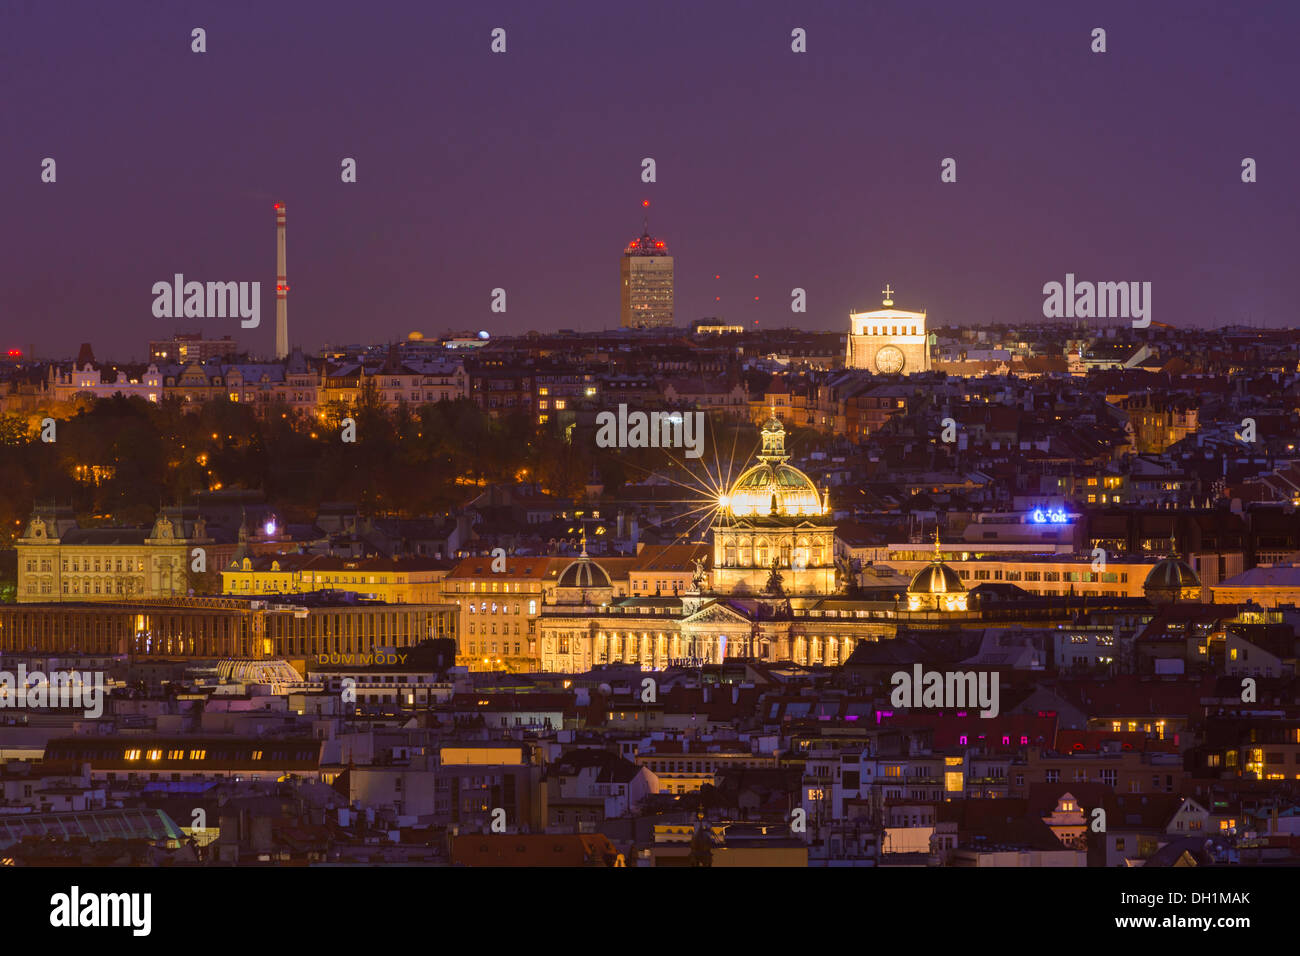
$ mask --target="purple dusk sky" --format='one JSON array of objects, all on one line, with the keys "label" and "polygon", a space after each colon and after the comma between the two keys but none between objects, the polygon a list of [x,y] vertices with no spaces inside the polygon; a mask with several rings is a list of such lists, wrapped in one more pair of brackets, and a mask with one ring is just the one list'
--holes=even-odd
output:
[{"label": "purple dusk sky", "polygon": [[[925,308],[936,325],[1040,318],[1045,281],[1152,281],[1152,319],[1177,325],[1296,324],[1300,123],[1298,117],[1300,5],[1293,2],[993,2],[535,2],[10,2],[0,6],[0,206],[3,210],[0,344],[65,357],[89,340],[100,358],[143,358],[148,340],[178,330],[231,335],[261,354],[274,348],[274,201],[287,203],[291,342],[302,345],[395,339],[410,331],[599,329],[619,324],[618,261],[622,247],[641,230],[641,199],[651,199],[650,227],[676,258],[677,323],[712,315],[753,325],[845,330],[849,309],[878,308],[883,283],[892,283],[899,308]],[[189,279],[262,282],[261,328],[243,332],[235,319],[154,319],[151,286],[180,272]],[[807,289],[808,313],[790,313],[790,289]],[[1258,183],[1241,183],[1242,157],[1258,160]],[[641,158],[657,160],[658,182],[640,183]],[[507,289],[507,314],[489,311],[492,288]],[[358,183],[340,182],[342,158],[357,159]],[[957,159],[957,183],[940,183],[942,158]],[[508,52],[490,53],[492,28],[506,28]],[[1108,53],[1090,52],[1092,28],[1106,28]],[[40,182],[42,158],[57,160],[57,184]],[[807,30],[808,53],[790,51],[792,28]],[[207,53],[190,52],[193,27],[207,30]]]}]

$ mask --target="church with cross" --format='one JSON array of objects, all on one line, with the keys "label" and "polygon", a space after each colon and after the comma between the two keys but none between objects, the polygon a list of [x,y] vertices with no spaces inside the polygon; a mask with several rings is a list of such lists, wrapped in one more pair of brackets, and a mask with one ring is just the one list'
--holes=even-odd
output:
[{"label": "church with cross", "polygon": [[926,329],[926,313],[894,309],[893,289],[887,284],[882,292],[884,308],[875,311],[851,313],[845,364],[845,368],[864,369],[878,374],[907,375],[931,370],[931,346],[935,343]]}]

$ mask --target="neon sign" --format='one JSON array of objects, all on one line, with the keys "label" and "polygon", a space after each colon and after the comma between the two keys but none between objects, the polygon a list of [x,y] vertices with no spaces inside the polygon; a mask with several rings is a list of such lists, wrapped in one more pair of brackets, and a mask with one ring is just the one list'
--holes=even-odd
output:
[{"label": "neon sign", "polygon": [[1030,517],[1033,523],[1040,524],[1059,524],[1068,523],[1070,517],[1068,513],[1062,510],[1040,509],[1033,510]]}]

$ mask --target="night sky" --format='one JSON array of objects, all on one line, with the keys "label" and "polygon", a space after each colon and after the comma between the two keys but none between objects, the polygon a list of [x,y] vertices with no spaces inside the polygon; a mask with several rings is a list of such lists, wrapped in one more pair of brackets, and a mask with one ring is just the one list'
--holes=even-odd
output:
[{"label": "night sky", "polygon": [[[234,335],[248,348],[269,354],[274,339],[274,201],[287,202],[291,342],[309,347],[465,329],[504,333],[618,326],[620,250],[641,231],[641,199],[651,199],[650,227],[676,258],[677,324],[712,315],[752,325],[846,330],[849,309],[878,308],[884,283],[892,283],[898,308],[927,309],[934,325],[1041,318],[1043,284],[1073,272],[1080,280],[1153,282],[1153,321],[1211,327],[1235,321],[1294,326],[1300,221],[1299,4],[1196,2],[714,2],[348,2],[79,3],[6,1],[0,11],[0,345],[67,357],[88,340],[99,358],[143,358],[148,340],[177,330]],[[154,319],[151,286],[179,272],[198,280],[262,281],[262,327],[243,332],[235,319]],[[790,288],[808,289],[808,313],[790,313]],[[508,53],[490,53],[491,29],[506,28]],[[357,159],[358,183],[340,182],[340,160]],[[640,160],[657,160],[658,183],[640,183]],[[1241,183],[1241,159],[1257,159],[1259,182]],[[792,28],[807,29],[808,53],[790,52]],[[490,312],[490,291],[507,289],[508,313]],[[1090,52],[1090,31],[1106,28],[1108,53]],[[942,158],[956,158],[958,182],[940,183]],[[57,160],[57,184],[40,182],[41,159]],[[194,26],[207,29],[207,53],[189,51]]]}]

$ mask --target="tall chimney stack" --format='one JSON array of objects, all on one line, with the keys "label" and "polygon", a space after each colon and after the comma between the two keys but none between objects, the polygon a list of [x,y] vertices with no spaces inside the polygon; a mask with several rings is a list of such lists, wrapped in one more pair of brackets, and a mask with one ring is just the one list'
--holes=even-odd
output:
[{"label": "tall chimney stack", "polygon": [[287,357],[289,349],[287,318],[287,295],[289,288],[287,283],[286,266],[286,206],[282,203],[275,203],[277,231],[277,272],[276,295],[276,359],[283,359]]}]

